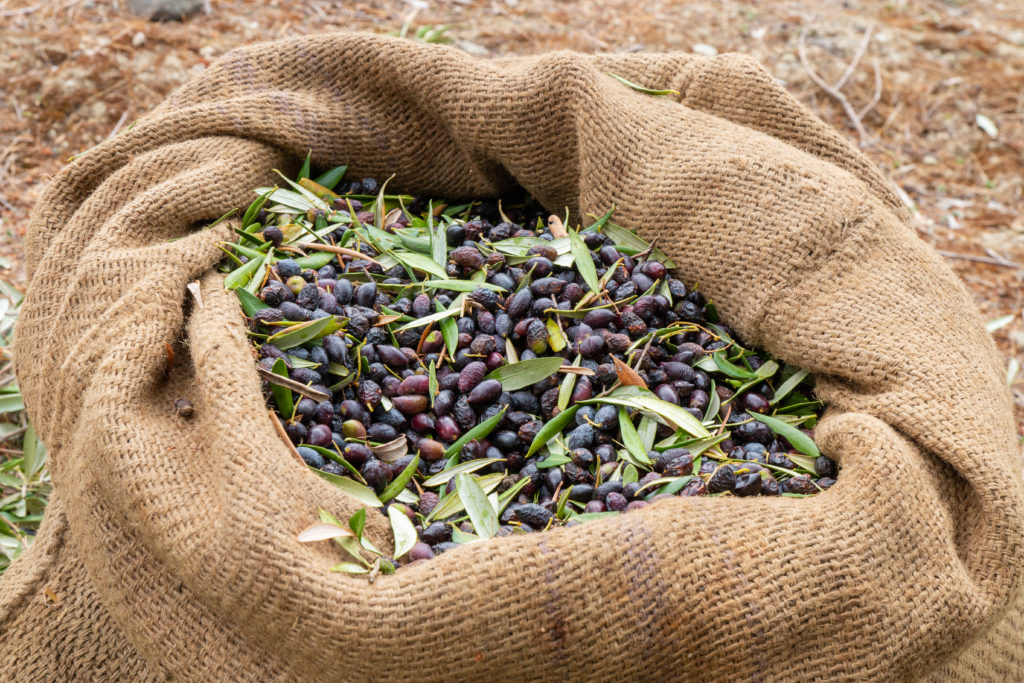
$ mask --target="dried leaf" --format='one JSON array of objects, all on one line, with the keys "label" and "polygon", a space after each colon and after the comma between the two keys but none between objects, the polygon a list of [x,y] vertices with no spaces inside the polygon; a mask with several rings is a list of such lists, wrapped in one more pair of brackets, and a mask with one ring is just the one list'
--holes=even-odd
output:
[{"label": "dried leaf", "polygon": [[395,462],[406,455],[409,450],[407,437],[403,435],[391,441],[377,446],[372,446],[371,449],[375,456],[384,462],[391,463]]},{"label": "dried leaf", "polygon": [[551,233],[554,238],[568,237],[568,233],[561,219],[557,215],[551,214],[548,219],[548,226]]},{"label": "dried leaf", "polygon": [[617,371],[619,383],[624,386],[637,386],[646,389],[648,388],[646,383],[640,375],[635,370],[613,355],[612,359]]},{"label": "dried leaf", "polygon": [[298,542],[307,543],[343,537],[355,537],[358,535],[350,529],[328,523],[320,522],[308,527],[298,534]]}]

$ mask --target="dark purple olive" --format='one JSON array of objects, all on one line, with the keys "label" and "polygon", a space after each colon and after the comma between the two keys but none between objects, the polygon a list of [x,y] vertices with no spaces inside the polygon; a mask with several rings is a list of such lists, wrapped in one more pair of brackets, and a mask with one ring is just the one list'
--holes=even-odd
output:
[{"label": "dark purple olive", "polygon": [[461,393],[467,394],[473,390],[483,379],[487,371],[487,367],[485,363],[474,360],[467,365],[460,371],[458,381],[458,388]]},{"label": "dark purple olive", "polygon": [[375,282],[371,281],[360,285],[355,291],[354,296],[354,301],[356,305],[371,308],[373,307],[377,297],[377,287]]},{"label": "dark purple olive", "polygon": [[437,419],[435,428],[437,436],[443,441],[449,443],[453,442],[459,438],[461,431],[453,418],[447,414]]},{"label": "dark purple olive", "polygon": [[391,399],[394,407],[407,417],[410,417],[426,410],[429,404],[429,400],[426,396],[418,395],[407,395],[405,396],[397,396]]},{"label": "dark purple olive", "polygon": [[492,379],[483,381],[479,384],[469,393],[468,400],[471,405],[486,405],[495,402],[501,394],[502,388],[500,381]]},{"label": "dark purple olive", "polygon": [[422,412],[413,416],[410,422],[410,425],[412,429],[422,434],[426,434],[434,431],[436,423],[435,418],[428,413]]},{"label": "dark purple olive", "polygon": [[594,329],[603,328],[607,327],[614,322],[617,317],[614,311],[607,309],[596,309],[587,312],[583,319],[584,323]]},{"label": "dark purple olive", "polygon": [[399,369],[408,367],[409,363],[409,358],[399,349],[393,346],[389,346],[384,344],[376,344],[374,349],[382,363],[392,368]]},{"label": "dark purple olive", "polygon": [[654,391],[655,395],[662,400],[675,405],[679,405],[680,401],[679,397],[672,385],[666,384],[659,384]]},{"label": "dark purple olive", "polygon": [[410,561],[427,560],[434,558],[435,555],[429,544],[422,542],[416,542],[409,551],[407,556]]},{"label": "dark purple olive", "polygon": [[398,386],[397,391],[397,395],[427,395],[429,391],[429,378],[425,375],[412,375],[402,380]]},{"label": "dark purple olive", "polygon": [[768,400],[760,394],[751,392],[746,392],[742,397],[743,406],[746,411],[764,414],[770,409],[770,404]]},{"label": "dark purple olive", "polygon": [[579,344],[579,353],[586,358],[591,358],[599,356],[605,351],[605,341],[600,335],[594,334],[583,339]]},{"label": "dark purple olive", "polygon": [[449,256],[450,260],[463,268],[470,270],[477,270],[483,267],[487,260],[480,251],[474,247],[468,246],[460,246],[453,250]]},{"label": "dark purple olive", "polygon": [[434,413],[440,416],[449,414],[454,406],[456,398],[454,392],[447,389],[439,391],[435,397],[434,404]]},{"label": "dark purple olive", "polygon": [[575,404],[581,401],[592,399],[594,395],[592,381],[586,376],[580,376],[577,381],[570,399],[570,404]]},{"label": "dark purple olive", "polygon": [[444,457],[445,450],[445,446],[441,443],[435,440],[427,438],[421,438],[416,445],[417,449],[424,460],[428,462],[434,462],[438,461]]},{"label": "dark purple olive", "polygon": [[369,406],[371,409],[380,403],[382,396],[382,391],[379,385],[371,379],[365,379],[360,382],[358,389],[358,397],[359,401]]},{"label": "dark purple olive", "polygon": [[759,494],[762,486],[761,475],[757,472],[748,472],[737,476],[733,489],[734,494],[738,496],[751,496]]}]

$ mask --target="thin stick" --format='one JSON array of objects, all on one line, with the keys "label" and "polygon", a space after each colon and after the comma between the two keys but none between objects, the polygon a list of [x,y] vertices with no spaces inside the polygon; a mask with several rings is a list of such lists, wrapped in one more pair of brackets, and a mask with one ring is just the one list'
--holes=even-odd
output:
[{"label": "thin stick", "polygon": [[261,376],[269,382],[286,388],[301,394],[306,397],[318,402],[328,401],[331,397],[330,395],[311,388],[297,381],[282,376],[258,366],[257,371]]},{"label": "thin stick", "polygon": [[[878,103],[875,99],[863,110],[863,114],[858,114],[848,99],[840,90],[861,60],[869,42],[873,26],[869,26],[853,59],[849,64],[840,78],[835,84],[829,85],[813,68],[810,64],[807,56],[805,39],[807,27],[802,28],[798,38],[798,52],[801,63],[811,80],[827,94],[840,103],[845,113],[857,132],[862,146],[866,145],[870,138],[860,118]],[[876,70],[876,94],[879,99],[881,95],[881,80],[880,71]]]},{"label": "thin stick", "polygon": [[952,259],[959,259],[977,262],[1004,267],[1013,268],[1022,268],[1021,264],[1003,259],[969,254],[964,254],[940,250],[936,250],[941,256]]},{"label": "thin stick", "polygon": [[378,265],[382,265],[378,261],[367,255],[357,251],[343,247],[325,244],[302,242],[296,242],[297,246],[305,249],[317,251],[324,251],[342,255],[348,255],[355,258],[371,262]]},{"label": "thin stick", "polygon": [[292,442],[279,418],[275,415],[273,411],[268,411],[269,416],[275,427],[279,435],[295,458],[299,461],[302,466],[306,468],[306,464]]}]

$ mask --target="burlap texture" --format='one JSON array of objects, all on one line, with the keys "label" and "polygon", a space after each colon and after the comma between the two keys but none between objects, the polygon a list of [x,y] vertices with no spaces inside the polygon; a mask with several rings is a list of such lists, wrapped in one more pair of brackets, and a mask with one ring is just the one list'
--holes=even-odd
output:
[{"label": "burlap texture", "polygon": [[[759,65],[744,56],[554,54],[525,59],[477,60],[453,49],[365,35],[334,35],[272,43],[232,52],[131,128],[77,159],[54,179],[34,212],[27,250],[32,283],[17,330],[17,368],[26,403],[49,450],[56,493],[38,542],[0,582],[1,679],[591,680],[751,678],[1021,678],[1022,488],[1001,361],[964,286],[908,226],[897,198],[865,158],[785,93]],[[269,422],[237,303],[212,272],[227,226],[197,232],[196,225],[252,200],[251,187],[270,182],[310,148],[319,167],[348,162],[355,177],[395,175],[391,188],[447,196],[496,196],[519,182],[552,209],[597,214],[615,203],[619,221],[658,241],[746,340],[815,373],[830,410],[818,429],[819,444],[843,467],[837,486],[812,499],[677,499],[583,527],[467,545],[375,583],[326,571],[340,556],[331,544],[299,545],[296,536],[322,506],[344,517],[359,506],[295,463]],[[635,92],[605,74],[610,71],[649,87],[677,89],[680,95],[661,99]],[[172,401],[185,395],[197,406],[191,423],[175,418]],[[370,534],[380,546],[390,545],[385,520],[371,514]],[[202,279],[201,302],[186,295],[186,284]],[[165,342],[176,350],[169,378]]]}]

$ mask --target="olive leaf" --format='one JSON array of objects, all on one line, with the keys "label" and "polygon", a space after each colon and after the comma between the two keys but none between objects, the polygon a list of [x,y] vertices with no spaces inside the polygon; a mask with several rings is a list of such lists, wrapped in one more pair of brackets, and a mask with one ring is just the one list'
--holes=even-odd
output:
[{"label": "olive leaf", "polygon": [[504,417],[508,406],[503,406],[499,412],[490,418],[472,428],[455,441],[445,452],[444,457],[449,458],[459,453],[464,445],[475,439],[485,439]]},{"label": "olive leaf", "polygon": [[563,359],[555,357],[545,357],[526,360],[499,367],[488,374],[484,379],[494,379],[501,382],[503,390],[511,392],[530,386],[554,374],[562,365]]},{"label": "olive leaf", "polygon": [[237,288],[234,290],[239,300],[243,311],[246,316],[251,318],[260,310],[269,308],[263,301],[253,294],[243,288]]},{"label": "olive leaf", "polygon": [[[444,498],[427,517],[428,521],[435,519],[445,519],[461,512],[465,509],[463,504],[456,492]],[[490,494],[500,485],[505,475],[501,473],[495,473],[476,478],[479,486],[485,493]],[[514,489],[518,491],[521,486],[514,485],[510,490]],[[502,508],[499,496],[499,515]],[[525,485],[525,480],[519,480]]]},{"label": "olive leaf", "polygon": [[393,463],[408,454],[408,440],[404,434],[391,441],[375,446],[371,446],[371,450],[378,459],[388,463]]},{"label": "olive leaf", "polygon": [[748,380],[757,378],[756,374],[729,361],[723,351],[717,351],[712,354],[712,358],[718,370],[730,377],[735,379]]},{"label": "olive leaf", "polygon": [[597,399],[591,399],[581,402],[581,404],[596,404],[607,403],[640,409],[649,413],[656,419],[666,421],[694,436],[702,438],[710,436],[710,432],[702,425],[700,421],[685,409],[660,399],[648,390],[633,386],[618,387],[607,395]]},{"label": "olive leaf", "polygon": [[311,150],[309,150],[301,167],[296,178],[300,180],[310,177],[311,163]]},{"label": "olive leaf", "polygon": [[646,383],[640,375],[631,367],[615,356],[611,355],[616,370],[619,383],[624,386],[636,386],[644,389],[648,388]]},{"label": "olive leaf", "polygon": [[315,183],[333,191],[343,177],[348,168],[347,165],[341,165],[329,170],[315,179]]},{"label": "olive leaf", "polygon": [[662,96],[671,94],[680,95],[679,91],[671,89],[661,89],[661,90],[645,88],[611,72],[607,72],[608,75],[634,90],[650,95],[657,96]]},{"label": "olive leaf", "polygon": [[417,454],[409,464],[394,479],[385,489],[380,495],[380,500],[386,502],[392,499],[402,491],[415,473],[419,463],[419,455]]},{"label": "olive leaf", "polygon": [[774,417],[751,412],[750,417],[768,426],[775,434],[783,437],[798,451],[806,455],[816,458],[820,456],[820,452],[812,439],[799,429]]},{"label": "olive leaf", "polygon": [[577,232],[572,232],[568,235],[570,242],[575,266],[592,292],[599,292],[601,289],[596,269],[591,256],[591,252]]},{"label": "olive leaf", "polygon": [[275,187],[259,196],[248,208],[243,216],[241,227],[243,231],[255,222],[256,217],[267,202],[270,196],[277,188]]},{"label": "olive leaf", "polygon": [[543,425],[531,443],[525,457],[528,458],[544,446],[564,429],[574,417],[580,406],[581,405],[575,405],[561,412]]},{"label": "olive leaf", "polygon": [[357,534],[350,529],[330,523],[318,522],[306,528],[298,534],[297,538],[298,542],[307,543],[343,537],[355,537]]},{"label": "olive leaf", "polygon": [[456,308],[452,308],[442,311],[422,317],[393,330],[395,334],[409,329],[413,329],[419,327],[448,318],[457,316],[461,312]]},{"label": "olive leaf", "polygon": [[278,348],[284,350],[298,346],[310,341],[327,335],[341,329],[342,325],[334,315],[293,325],[280,332],[270,336],[267,341]]},{"label": "olive leaf", "polygon": [[798,370],[778,387],[775,392],[774,396],[770,402],[770,405],[776,405],[792,392],[809,374],[806,370]]},{"label": "olive leaf", "polygon": [[472,460],[458,464],[442,471],[430,477],[423,482],[422,486],[429,488],[444,485],[451,479],[460,474],[467,473],[471,473],[495,463],[500,462],[504,462],[504,458],[484,458]]},{"label": "olive leaf", "polygon": [[630,460],[645,468],[651,467],[652,463],[645,450],[641,439],[636,429],[632,423],[625,408],[619,407],[619,422],[621,439],[623,444],[626,448]]},{"label": "olive leaf", "polygon": [[558,322],[552,318],[547,318],[545,325],[548,335],[548,344],[555,353],[562,351],[567,345],[567,340]]},{"label": "olive leaf", "polygon": [[417,541],[417,535],[414,526],[405,513],[397,505],[391,505],[388,509],[389,520],[391,525],[394,539],[394,556],[396,559],[410,551]]},{"label": "olive leaf", "polygon": [[[560,385],[557,404],[558,409],[561,411],[565,410],[573,393],[575,387],[577,374],[571,372],[567,372]],[[581,355],[577,354],[576,358],[570,367],[579,367],[582,359]]]},{"label": "olive leaf", "polygon": [[477,533],[484,538],[490,538],[497,534],[499,525],[497,515],[486,495],[474,478],[462,472],[455,478],[456,490],[464,506]]},{"label": "olive leaf", "polygon": [[322,478],[335,485],[345,493],[351,496],[366,505],[373,507],[382,507],[383,504],[372,489],[349,478],[331,474],[315,468],[310,467],[308,468]]},{"label": "olive leaf", "polygon": [[[277,383],[271,383],[270,388],[279,412],[283,416],[290,418],[293,414],[294,410],[294,404],[291,390]],[[284,359],[279,358],[274,361],[272,368],[272,372],[277,375],[287,378],[287,367]]]}]

